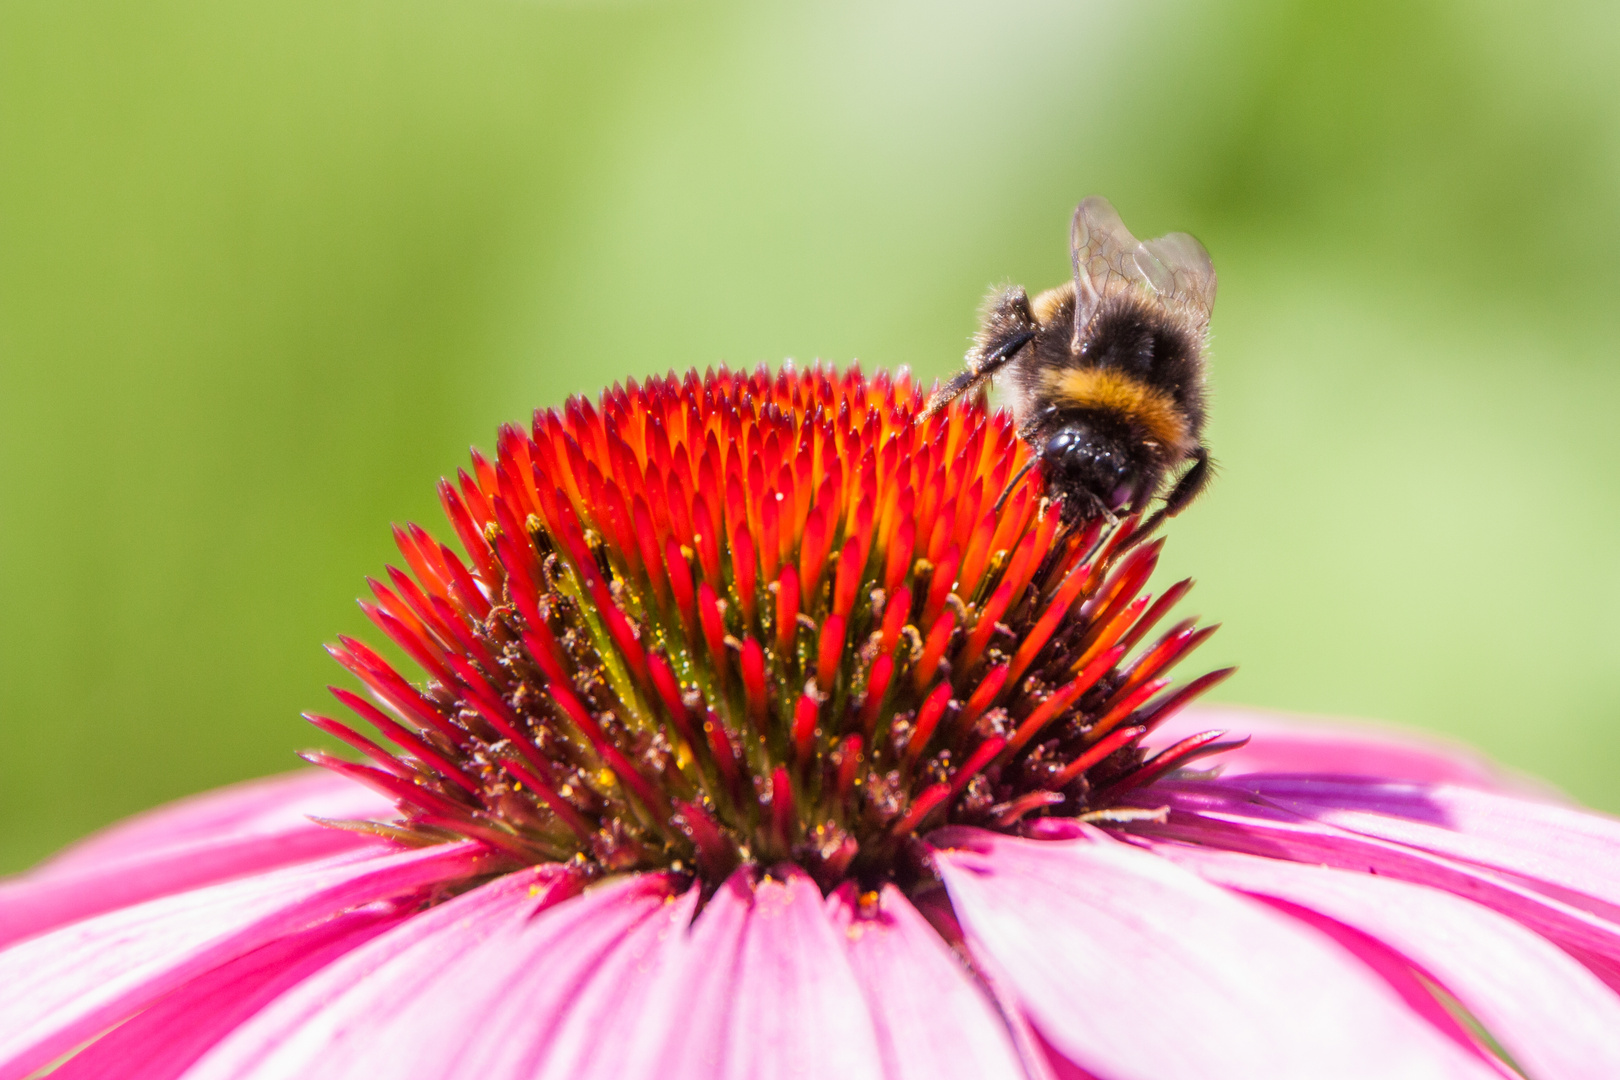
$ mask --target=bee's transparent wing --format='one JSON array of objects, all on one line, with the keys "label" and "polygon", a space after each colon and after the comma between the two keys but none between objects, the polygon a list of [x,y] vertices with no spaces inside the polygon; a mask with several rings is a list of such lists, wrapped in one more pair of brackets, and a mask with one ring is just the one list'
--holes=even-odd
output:
[{"label": "bee's transparent wing", "polygon": [[1125,226],[1111,204],[1099,195],[1085,198],[1075,212],[1071,228],[1071,254],[1074,267],[1077,299],[1075,333],[1076,341],[1103,299],[1124,288],[1137,286],[1184,305],[1200,322],[1206,322],[1215,297],[1216,280],[1212,261],[1203,246],[1187,233],[1175,233],[1140,243]]},{"label": "bee's transparent wing", "polygon": [[1177,232],[1143,243],[1136,260],[1157,293],[1181,303],[1203,323],[1207,323],[1215,299],[1217,283],[1213,262],[1207,251],[1197,239],[1186,233]]},{"label": "bee's transparent wing", "polygon": [[1137,264],[1136,254],[1141,245],[1124,225],[1117,212],[1105,198],[1093,195],[1082,201],[1076,210],[1071,225],[1071,256],[1074,268],[1076,288],[1076,339],[1103,298],[1133,284],[1149,284]]}]

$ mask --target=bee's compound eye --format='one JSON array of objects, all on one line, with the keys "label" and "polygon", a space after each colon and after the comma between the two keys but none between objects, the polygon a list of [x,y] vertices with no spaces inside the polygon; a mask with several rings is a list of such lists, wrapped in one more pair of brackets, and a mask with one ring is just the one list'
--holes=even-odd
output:
[{"label": "bee's compound eye", "polygon": [[1048,438],[1043,449],[1043,457],[1049,465],[1061,467],[1084,443],[1084,437],[1080,433],[1072,428],[1062,428]]}]

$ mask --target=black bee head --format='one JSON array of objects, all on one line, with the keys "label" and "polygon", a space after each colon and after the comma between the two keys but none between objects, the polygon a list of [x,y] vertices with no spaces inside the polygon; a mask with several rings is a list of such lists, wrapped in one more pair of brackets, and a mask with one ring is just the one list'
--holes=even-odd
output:
[{"label": "black bee head", "polygon": [[1136,492],[1141,476],[1138,461],[1129,453],[1125,442],[1113,433],[1104,431],[1082,419],[1071,419],[1053,431],[1045,441],[1042,457],[1048,487],[1054,493],[1060,493],[1080,504],[1074,508],[1083,513],[1099,509],[1114,513],[1125,506]]}]

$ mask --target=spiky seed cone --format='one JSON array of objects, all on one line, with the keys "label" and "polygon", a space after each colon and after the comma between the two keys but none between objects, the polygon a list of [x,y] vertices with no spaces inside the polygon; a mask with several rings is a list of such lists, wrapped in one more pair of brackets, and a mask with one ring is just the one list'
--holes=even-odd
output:
[{"label": "spiky seed cone", "polygon": [[363,826],[418,844],[472,836],[523,862],[571,861],[606,872],[672,866],[717,884],[738,864],[797,862],[827,890],[851,877],[867,885],[913,873],[915,837],[948,822],[1011,831],[1033,815],[1093,815],[1175,767],[1226,746],[1213,732],[1148,756],[1142,738],[1226,670],[1171,688],[1168,671],[1212,631],[1188,620],[1147,641],[1189,583],[1174,584],[1155,601],[1143,591],[1163,541],[1130,545],[1135,524],[1065,523],[1033,470],[996,503],[1029,454],[1006,416],[963,401],[920,421],[922,396],[909,377],[823,369],[672,374],[536,413],[532,429],[502,428],[494,461],[480,455],[439,493],[466,560],[413,525],[395,533],[410,574],[391,568],[362,606],[375,624],[427,674],[415,685],[364,644],[346,637],[330,650],[377,700],[333,689],[393,750],[326,716],[309,718],[371,759],[360,765],[314,751],[309,759],[372,784],[397,800],[399,820]]}]

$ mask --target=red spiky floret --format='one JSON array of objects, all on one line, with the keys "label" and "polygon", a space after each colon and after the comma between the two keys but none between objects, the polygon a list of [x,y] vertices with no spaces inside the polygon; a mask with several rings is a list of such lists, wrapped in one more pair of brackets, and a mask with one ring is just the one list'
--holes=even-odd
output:
[{"label": "red spiky floret", "polygon": [[309,718],[368,757],[363,765],[312,752],[310,759],[375,786],[397,801],[399,820],[365,825],[418,844],[472,836],[522,862],[567,861],[604,871],[674,866],[715,884],[740,863],[798,862],[828,890],[849,877],[868,884],[904,873],[916,835],[949,823],[1016,831],[1030,816],[1101,814],[1128,792],[1225,745],[1213,732],[1149,756],[1142,738],[1226,670],[1173,689],[1164,675],[1212,632],[1187,620],[1137,649],[1189,584],[1180,581],[1155,600],[1143,593],[1163,541],[1133,544],[1135,524],[1065,523],[1035,471],[1019,474],[1030,452],[1006,416],[963,401],[920,420],[921,391],[905,376],[813,369],[655,377],[537,413],[531,429],[502,428],[493,460],[481,455],[438,492],[466,560],[413,524],[395,533],[406,566],[375,582],[364,612],[427,676],[415,685],[364,644],[345,638],[331,652],[374,695],[377,706],[342,688],[333,693],[396,750],[326,716]]}]

